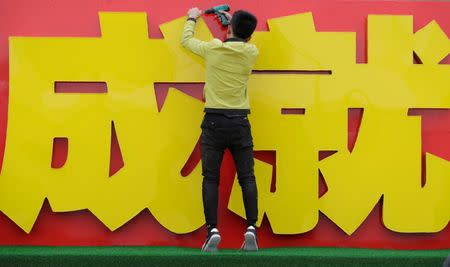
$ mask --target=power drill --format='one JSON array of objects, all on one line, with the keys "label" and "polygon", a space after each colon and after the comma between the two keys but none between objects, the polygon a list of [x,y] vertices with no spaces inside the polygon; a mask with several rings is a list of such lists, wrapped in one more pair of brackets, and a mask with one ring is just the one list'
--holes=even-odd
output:
[{"label": "power drill", "polygon": [[230,11],[230,6],[226,4],[222,4],[224,5],[219,5],[212,8],[208,9],[203,12],[206,14],[213,14],[213,13],[219,17],[221,23],[224,27],[230,24],[230,22],[225,15],[220,12],[221,11],[226,11],[226,12]]}]

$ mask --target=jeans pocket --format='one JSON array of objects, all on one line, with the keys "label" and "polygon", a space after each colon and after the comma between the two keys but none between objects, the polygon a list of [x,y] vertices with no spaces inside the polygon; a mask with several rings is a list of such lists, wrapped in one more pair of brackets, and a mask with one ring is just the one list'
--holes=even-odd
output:
[{"label": "jeans pocket", "polygon": [[215,127],[216,123],[212,120],[208,118],[205,117],[202,122],[201,124],[201,128],[203,129],[207,128],[209,129],[213,129]]},{"label": "jeans pocket", "polygon": [[250,127],[250,124],[248,118],[245,116],[240,116],[238,117],[232,118],[231,121],[234,126],[249,127]]}]

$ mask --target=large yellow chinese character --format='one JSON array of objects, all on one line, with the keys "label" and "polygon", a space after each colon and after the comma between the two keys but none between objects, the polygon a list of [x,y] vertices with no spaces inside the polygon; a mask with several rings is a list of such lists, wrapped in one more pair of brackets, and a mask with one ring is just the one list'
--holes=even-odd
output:
[{"label": "large yellow chinese character", "polygon": [[[264,70],[278,69],[317,70],[331,69],[333,75],[292,77],[287,74],[279,74],[272,80],[266,75],[255,75],[250,84],[253,113],[256,150],[277,150],[277,181],[276,192],[260,192],[261,211],[266,213],[275,233],[289,234],[306,232],[314,227],[319,209],[348,234],[353,233],[384,194],[383,221],[389,229],[401,232],[437,232],[448,224],[450,199],[450,165],[446,160],[427,154],[427,185],[421,189],[421,139],[420,118],[407,116],[409,108],[450,108],[450,70],[448,65],[435,65],[450,52],[450,43],[434,21],[417,33],[412,33],[412,16],[370,16],[368,32],[369,64],[355,64],[354,57],[347,54],[354,49],[354,44],[345,40],[353,37],[345,33],[318,33],[314,31],[311,14],[303,14],[273,20],[269,23],[270,31],[255,37],[257,43],[264,39],[258,68]],[[355,149],[351,153],[347,149],[347,113],[349,108],[364,108],[364,113]],[[323,172],[329,191],[318,200],[318,167]],[[229,207],[240,215],[242,208],[234,185]],[[279,112],[283,108],[306,108],[303,116],[288,115],[285,119]],[[323,161],[318,163],[318,154],[322,149],[339,151]],[[267,191],[271,183],[269,177],[261,177],[256,179],[260,188]],[[412,60],[413,50],[424,59],[424,65],[414,65]],[[262,163],[255,166],[261,174],[263,168]],[[280,49],[284,51],[279,59],[275,56]],[[269,60],[265,53],[272,54]]]},{"label": "large yellow chinese character", "polygon": [[[177,82],[196,82],[204,80],[204,70],[195,57],[185,52],[178,45],[180,32],[185,20],[176,20],[161,27],[166,39],[148,39],[145,13],[100,13],[102,38],[31,38],[13,37],[10,41],[10,93],[7,142],[3,171],[0,177],[0,209],[28,233],[31,229],[43,202],[47,197],[53,210],[58,212],[88,209],[113,231],[147,207],[160,223],[170,230],[179,233],[193,231],[203,224],[201,197],[201,174],[198,166],[189,177],[182,177],[180,172],[200,133],[199,127],[202,109],[202,103],[171,88],[162,112],[158,114],[153,83],[162,81]],[[107,83],[107,94],[71,94],[55,93],[54,86],[55,81],[103,81]],[[112,177],[108,178],[111,128],[111,120],[114,122],[124,161],[124,167]],[[67,162],[61,169],[51,169],[52,142],[55,137],[67,137],[69,146]],[[211,38],[205,25],[201,22],[199,34],[204,38]]]}]

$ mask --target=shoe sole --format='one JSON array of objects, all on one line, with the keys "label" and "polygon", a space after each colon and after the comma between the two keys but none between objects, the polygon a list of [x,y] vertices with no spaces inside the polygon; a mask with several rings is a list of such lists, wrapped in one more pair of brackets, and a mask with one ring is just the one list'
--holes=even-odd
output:
[{"label": "shoe sole", "polygon": [[202,251],[207,252],[214,252],[218,251],[218,244],[220,243],[221,239],[220,235],[215,234],[211,236],[207,243],[203,246]]},{"label": "shoe sole", "polygon": [[255,234],[251,233],[252,232],[248,232],[244,234],[244,240],[245,238],[243,249],[245,251],[258,251],[258,247],[257,245],[256,238]]}]

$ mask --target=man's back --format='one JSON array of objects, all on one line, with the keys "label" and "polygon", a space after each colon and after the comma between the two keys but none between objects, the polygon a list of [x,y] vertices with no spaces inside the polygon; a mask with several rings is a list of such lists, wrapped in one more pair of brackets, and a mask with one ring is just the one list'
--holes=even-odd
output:
[{"label": "man's back", "polygon": [[248,97],[247,83],[258,54],[258,50],[255,45],[250,44],[239,38],[229,38],[223,42],[217,39],[214,39],[208,42],[203,42],[192,38],[195,22],[187,20],[182,39],[182,43],[195,53],[205,58],[206,66],[206,76],[204,92],[206,101],[205,108],[208,112],[215,109],[222,110],[222,109],[241,110],[247,114],[250,108]]}]

